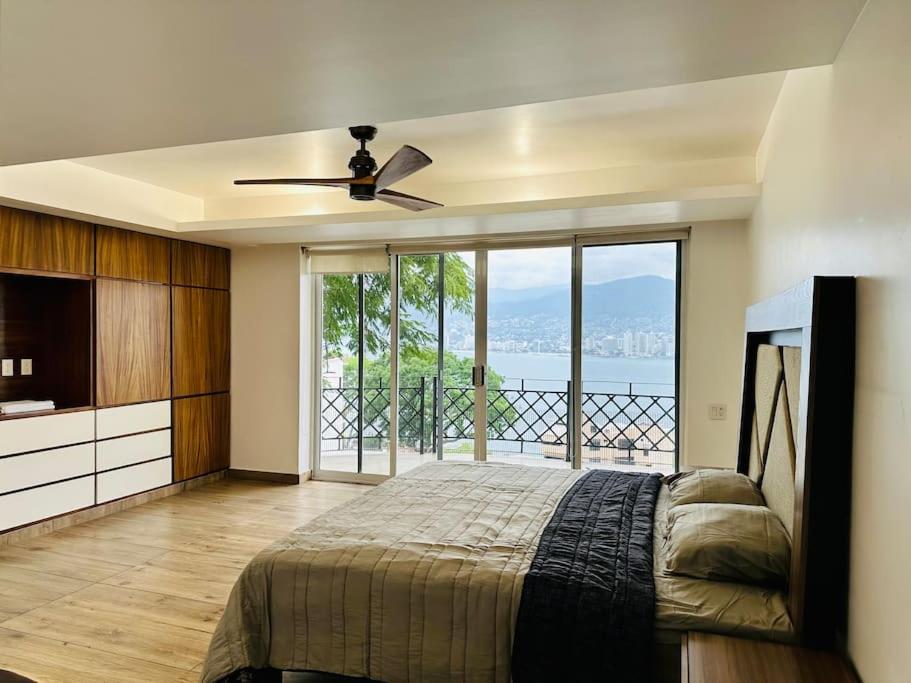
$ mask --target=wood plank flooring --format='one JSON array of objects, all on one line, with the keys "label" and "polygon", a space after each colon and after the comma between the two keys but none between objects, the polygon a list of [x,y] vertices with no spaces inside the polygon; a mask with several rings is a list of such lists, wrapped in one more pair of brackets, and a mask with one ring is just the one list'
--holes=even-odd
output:
[{"label": "wood plank flooring", "polygon": [[0,549],[0,669],[12,670],[43,683],[98,681],[197,681],[210,638],[236,578],[249,560],[263,547],[321,513],[367,490],[365,486],[309,481],[299,485],[284,485],[228,479]]}]

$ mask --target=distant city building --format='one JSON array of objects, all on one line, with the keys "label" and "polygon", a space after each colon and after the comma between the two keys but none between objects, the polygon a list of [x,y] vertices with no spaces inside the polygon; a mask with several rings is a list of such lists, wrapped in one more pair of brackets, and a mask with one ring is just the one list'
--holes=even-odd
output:
[{"label": "distant city building", "polygon": [[632,356],[636,353],[633,333],[631,330],[627,330],[624,334],[623,341],[623,351],[624,355],[628,356]]},{"label": "distant city building", "polygon": [[[580,343],[584,354],[608,357],[651,358],[674,357],[675,316],[624,318],[607,317],[594,319],[583,318],[584,336]],[[489,352],[564,354],[571,353],[569,314],[563,317],[550,315],[546,316],[502,317],[488,319],[488,348]],[[446,348],[456,351],[472,352],[475,342],[473,316],[457,314],[447,318]]]}]

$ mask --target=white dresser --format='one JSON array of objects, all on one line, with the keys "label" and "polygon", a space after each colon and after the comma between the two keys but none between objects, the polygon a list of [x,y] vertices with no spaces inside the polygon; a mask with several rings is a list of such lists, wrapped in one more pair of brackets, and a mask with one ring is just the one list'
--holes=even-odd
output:
[{"label": "white dresser", "polygon": [[166,400],[127,406],[0,420],[0,532],[170,484],[172,480],[171,435],[171,402]]},{"label": "white dresser", "polygon": [[96,503],[102,503],[169,484],[172,480],[171,439],[171,402],[168,400],[96,410],[96,464],[97,480]]}]

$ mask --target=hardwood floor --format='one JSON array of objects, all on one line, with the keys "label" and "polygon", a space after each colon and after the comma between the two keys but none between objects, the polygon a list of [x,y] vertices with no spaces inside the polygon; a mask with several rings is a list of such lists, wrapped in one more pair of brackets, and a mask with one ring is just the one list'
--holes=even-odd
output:
[{"label": "hardwood floor", "polygon": [[0,549],[0,669],[12,670],[44,683],[83,681],[197,681],[210,638],[234,582],[246,563],[263,547],[330,508],[367,490],[365,486],[309,481],[296,486],[228,479]]}]

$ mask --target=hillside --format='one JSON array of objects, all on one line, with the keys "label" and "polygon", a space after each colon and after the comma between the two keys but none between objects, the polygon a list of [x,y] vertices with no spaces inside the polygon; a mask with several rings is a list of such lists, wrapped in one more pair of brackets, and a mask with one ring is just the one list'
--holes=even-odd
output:
[{"label": "hillside", "polygon": [[[640,276],[583,286],[583,314],[585,319],[600,318],[617,318],[624,319],[647,318],[655,319],[673,315],[675,311],[675,281],[657,276]],[[513,318],[570,318],[570,289],[568,285],[560,288],[535,288],[527,290],[491,290],[489,300],[489,319],[502,320]]]}]

